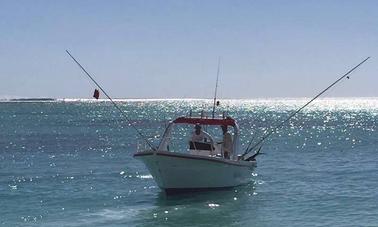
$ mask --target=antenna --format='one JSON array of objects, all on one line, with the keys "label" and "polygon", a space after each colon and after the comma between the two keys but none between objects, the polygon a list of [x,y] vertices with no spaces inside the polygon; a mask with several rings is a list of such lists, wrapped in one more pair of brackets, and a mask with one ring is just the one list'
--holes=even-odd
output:
[{"label": "antenna", "polygon": [[216,103],[217,94],[218,82],[220,70],[220,57],[218,57],[218,65],[217,72],[216,83],[214,97],[213,108],[212,113],[212,117],[214,120],[215,114],[215,109],[217,102]]}]

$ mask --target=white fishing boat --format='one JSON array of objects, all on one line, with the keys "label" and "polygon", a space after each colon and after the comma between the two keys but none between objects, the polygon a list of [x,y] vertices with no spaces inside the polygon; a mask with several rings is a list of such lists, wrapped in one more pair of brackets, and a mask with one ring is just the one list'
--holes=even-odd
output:
[{"label": "white fishing boat", "polygon": [[[94,84],[98,87],[93,96],[98,99],[100,89],[111,102],[115,108],[119,110],[123,117],[135,131],[148,147],[144,146],[138,146],[137,151],[134,155],[134,157],[143,161],[159,187],[169,193],[184,191],[225,188],[233,187],[247,183],[251,181],[253,168],[256,167],[256,156],[259,155],[263,143],[280,128],[287,123],[307,106],[336,84],[344,79],[350,79],[349,74],[351,73],[371,57],[368,57],[347,72],[305,104],[298,109],[277,125],[265,131],[262,137],[252,146],[253,139],[249,140],[249,145],[242,152],[240,141],[239,127],[236,121],[229,117],[215,118],[215,107],[220,104],[216,100],[220,62],[218,59],[218,68],[214,99],[212,115],[212,118],[204,117],[202,113],[200,117],[180,117],[169,123],[162,137],[158,146],[154,146],[133,123],[126,114],[84,68],[66,49],[67,54],[72,58]],[[182,132],[189,131],[188,126],[193,128],[193,124],[197,129],[204,127],[205,131],[198,134],[200,130],[190,137]],[[216,126],[219,134],[219,126],[222,127],[223,135],[222,139],[216,137],[216,130],[210,130],[209,126]],[[188,127],[177,134],[173,134],[173,129],[179,125],[183,125]],[[233,127],[233,137],[228,131],[228,127]],[[175,146],[179,139],[184,146]],[[208,137],[196,140],[204,135]]]},{"label": "white fishing boat", "polygon": [[[169,123],[165,131],[157,149],[140,150],[135,153],[134,157],[141,160],[145,164],[159,187],[169,193],[184,191],[195,191],[199,190],[227,188],[245,184],[251,181],[253,168],[256,166],[256,160],[250,159],[247,161],[240,158],[242,154],[239,137],[239,127],[236,121],[230,117],[217,119],[218,118],[204,118],[180,117]],[[172,131],[179,125],[189,126],[189,128],[193,128],[193,126],[200,125],[204,128],[215,127],[213,131],[222,126],[233,127],[232,151],[229,157],[224,150],[223,141],[217,141],[215,138],[207,142],[195,142],[190,140],[190,138],[184,138],[183,141],[187,141],[186,146],[182,147],[177,150],[171,149],[172,144],[176,144],[172,135]]]}]

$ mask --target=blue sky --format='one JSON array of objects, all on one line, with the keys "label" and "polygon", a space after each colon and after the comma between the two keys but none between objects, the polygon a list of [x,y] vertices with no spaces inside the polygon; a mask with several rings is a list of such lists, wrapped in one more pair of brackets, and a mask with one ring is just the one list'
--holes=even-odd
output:
[{"label": "blue sky", "polygon": [[64,50],[69,50],[113,97],[122,98],[211,98],[214,90],[218,56],[222,57],[219,91],[220,98],[297,97],[311,97],[327,86],[344,73],[368,56],[373,57],[352,75],[352,79],[341,83],[325,96],[378,96],[378,15],[378,1],[229,1],[94,1],[6,1],[0,0],[0,97],[21,97],[90,98],[94,87],[67,55]]}]

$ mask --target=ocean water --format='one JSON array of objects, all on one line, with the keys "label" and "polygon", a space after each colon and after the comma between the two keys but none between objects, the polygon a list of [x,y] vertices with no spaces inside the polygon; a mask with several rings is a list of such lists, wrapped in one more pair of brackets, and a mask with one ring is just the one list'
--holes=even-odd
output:
[{"label": "ocean water", "polygon": [[[250,184],[227,190],[186,194],[168,197],[159,189],[143,164],[131,156],[136,151],[137,137],[133,131],[109,102],[84,100],[0,101],[0,226],[7,226],[378,226],[378,98],[329,99],[318,100],[294,118],[267,141],[262,150],[265,154],[258,157],[258,166],[251,175]],[[259,137],[266,130],[280,122],[309,99],[258,99],[254,100],[221,100],[220,112],[225,111],[239,121],[242,142],[245,146],[251,137]],[[121,100],[117,102],[137,127],[149,137],[159,137],[168,121],[188,113],[191,108],[193,113],[210,108],[212,100]]]}]

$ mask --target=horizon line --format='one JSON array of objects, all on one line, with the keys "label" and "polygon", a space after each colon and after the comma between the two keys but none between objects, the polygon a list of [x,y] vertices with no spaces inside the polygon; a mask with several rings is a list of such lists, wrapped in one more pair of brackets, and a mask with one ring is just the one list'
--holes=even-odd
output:
[{"label": "horizon line", "polygon": [[[86,101],[100,101],[98,102],[110,101],[109,99],[105,98],[96,99],[92,98],[82,98],[78,97],[74,98],[69,97],[63,98],[41,97],[11,97],[0,97],[0,101],[81,101],[79,100]],[[170,100],[174,101],[178,100],[193,101],[197,100],[200,101],[213,101],[213,98],[183,98],[177,97],[179,98],[111,98],[115,101],[121,101],[125,100],[132,101],[143,101],[141,100],[150,101],[163,101],[165,100],[170,101]],[[284,99],[288,100],[299,99],[308,99],[313,97],[301,96],[303,97],[265,97],[243,98],[219,98],[218,100],[232,101],[233,100],[265,100],[269,99],[274,100]],[[320,97],[317,99],[324,99],[322,100],[331,99],[378,99],[378,96],[338,96],[334,97]]]}]

